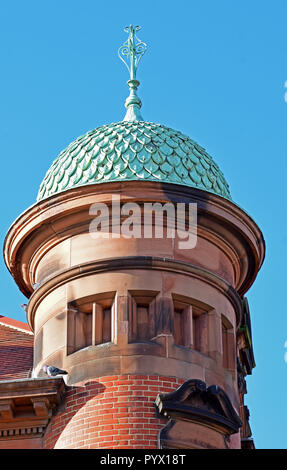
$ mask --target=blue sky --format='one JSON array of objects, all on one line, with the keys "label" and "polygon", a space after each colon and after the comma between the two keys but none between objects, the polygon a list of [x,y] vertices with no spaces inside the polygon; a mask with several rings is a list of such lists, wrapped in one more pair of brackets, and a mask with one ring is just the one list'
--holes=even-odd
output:
[{"label": "blue sky", "polygon": [[[9,227],[19,214],[35,202],[39,186],[47,170],[60,151],[81,134],[100,125],[121,120],[125,115],[124,100],[128,95],[127,70],[117,56],[117,49],[127,38],[122,28],[131,23],[143,25],[138,37],[150,45],[137,74],[140,81],[139,95],[143,102],[142,114],[145,120],[161,123],[182,131],[206,148],[220,166],[230,186],[233,199],[251,215],[263,231],[267,247],[266,261],[254,285],[247,294],[251,310],[256,368],[247,381],[248,387],[247,403],[251,412],[251,424],[257,448],[287,448],[286,424],[287,420],[286,394],[287,380],[287,365],[284,361],[284,344],[287,339],[287,321],[285,300],[287,232],[285,215],[286,209],[287,103],[284,98],[287,75],[287,3],[283,0],[264,1],[200,0],[146,0],[142,2],[97,1],[87,0],[10,1],[0,5],[0,58],[1,212],[1,244]],[[2,292],[0,313],[21,320],[26,320],[20,304],[25,301],[1,259],[0,270]]]}]

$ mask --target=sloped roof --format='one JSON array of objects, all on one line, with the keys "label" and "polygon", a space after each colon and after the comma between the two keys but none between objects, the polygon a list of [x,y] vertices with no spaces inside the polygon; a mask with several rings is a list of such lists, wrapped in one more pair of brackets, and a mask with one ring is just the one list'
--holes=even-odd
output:
[{"label": "sloped roof", "polygon": [[34,337],[30,328],[26,323],[3,316],[0,315],[0,381],[23,378],[29,377],[33,366],[33,343]]}]

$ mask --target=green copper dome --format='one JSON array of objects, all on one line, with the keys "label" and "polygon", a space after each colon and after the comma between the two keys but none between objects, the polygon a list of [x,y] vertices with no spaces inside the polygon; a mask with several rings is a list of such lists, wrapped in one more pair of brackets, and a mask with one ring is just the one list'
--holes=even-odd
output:
[{"label": "green copper dome", "polygon": [[141,27],[130,25],[124,29],[129,35],[127,40],[119,49],[118,54],[129,70],[130,78],[127,83],[131,92],[125,102],[127,111],[123,121],[103,126],[89,132],[72,143],[58,156],[47,173],[40,187],[37,199],[39,201],[52,195],[73,188],[84,185],[107,182],[140,180],[170,183],[199,188],[222,196],[231,199],[228,185],[220,169],[204,149],[188,137],[177,131],[159,124],[150,123],[143,120],[140,110],[142,104],[137,94],[137,90],[140,83],[136,77],[138,65],[147,48],[146,44],[137,38],[136,33]]},{"label": "green copper dome", "polygon": [[183,185],[197,188],[217,194],[231,200],[228,183],[217,165],[204,149],[191,139],[180,132],[159,124],[142,121],[122,121],[97,128],[80,137],[61,152],[48,171],[40,187],[37,199],[39,201],[50,196],[69,189],[84,185],[107,182],[139,180],[163,182]]}]

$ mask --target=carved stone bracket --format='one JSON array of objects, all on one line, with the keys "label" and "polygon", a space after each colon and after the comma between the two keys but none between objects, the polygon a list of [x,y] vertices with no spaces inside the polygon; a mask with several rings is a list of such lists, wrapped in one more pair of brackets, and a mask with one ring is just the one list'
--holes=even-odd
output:
[{"label": "carved stone bracket", "polygon": [[13,400],[7,399],[9,400],[1,400],[0,403],[0,419],[5,419],[3,420],[10,419],[8,420],[13,419],[14,415],[14,405]]},{"label": "carved stone bracket", "polygon": [[50,406],[50,402],[49,402],[48,398],[40,398],[36,397],[38,398],[33,398],[31,399],[35,413],[36,416],[46,418],[51,416],[52,414],[52,410]]},{"label": "carved stone bracket", "polygon": [[208,447],[227,447],[226,440],[230,435],[238,432],[242,424],[240,418],[234,409],[225,391],[218,386],[212,385],[207,388],[203,381],[193,379],[186,382],[172,393],[158,395],[155,403],[159,413],[164,416],[170,419],[168,425],[161,431],[160,440],[163,447],[187,448],[191,447],[205,447],[204,442],[204,427],[210,433],[209,442],[214,442]]}]

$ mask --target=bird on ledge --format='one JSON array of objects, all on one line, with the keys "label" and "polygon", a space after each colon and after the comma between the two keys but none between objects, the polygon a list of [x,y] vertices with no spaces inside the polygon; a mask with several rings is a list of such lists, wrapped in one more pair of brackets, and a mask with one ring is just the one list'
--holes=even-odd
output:
[{"label": "bird on ledge", "polygon": [[66,371],[53,366],[45,365],[43,366],[43,370],[49,377],[53,377],[59,375],[66,375],[69,373]]}]

